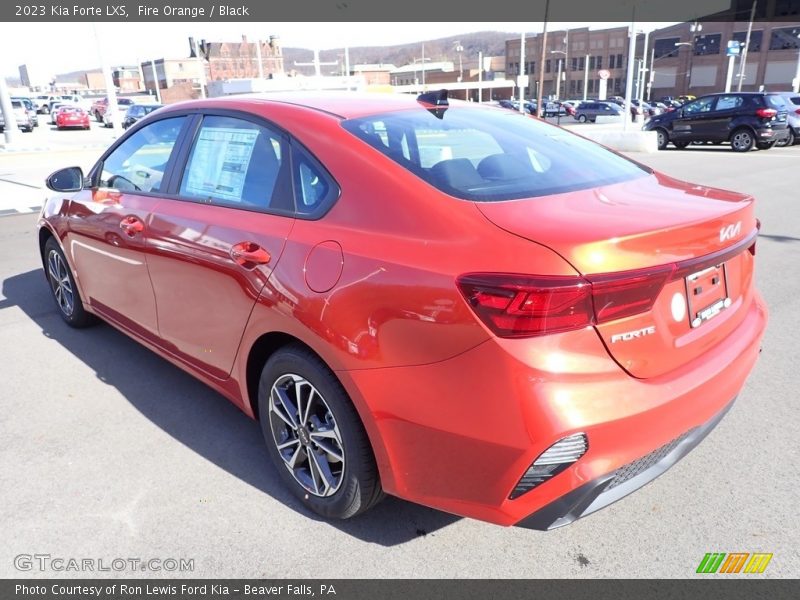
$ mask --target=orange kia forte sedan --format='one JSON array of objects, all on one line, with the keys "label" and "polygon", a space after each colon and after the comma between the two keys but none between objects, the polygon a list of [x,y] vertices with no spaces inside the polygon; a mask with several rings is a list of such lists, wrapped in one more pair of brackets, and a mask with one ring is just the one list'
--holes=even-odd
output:
[{"label": "orange kia forte sedan", "polygon": [[757,228],[752,196],[680,182],[539,119],[498,108],[449,101],[443,91],[421,95],[293,94],[230,97],[170,105],[142,119],[110,147],[86,176],[77,166],[57,171],[47,179],[53,194],[42,210],[38,233],[42,261],[58,311],[69,325],[82,328],[101,318],[215,389],[260,423],[274,467],[302,504],[328,518],[348,518],[368,510],[386,493],[457,514],[501,524],[546,529],[562,526],[612,503],[657,477],[699,443],[728,411],[756,362],[768,312],[753,282]]}]

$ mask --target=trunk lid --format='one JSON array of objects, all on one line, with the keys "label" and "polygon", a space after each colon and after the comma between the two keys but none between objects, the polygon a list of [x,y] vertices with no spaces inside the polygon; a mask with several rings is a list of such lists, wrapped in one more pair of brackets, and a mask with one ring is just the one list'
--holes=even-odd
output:
[{"label": "trunk lid", "polygon": [[[595,284],[606,280],[605,274],[616,274],[610,279],[625,281],[626,271],[634,271],[671,264],[676,266],[648,311],[618,319],[603,321],[595,327],[612,357],[631,375],[642,378],[654,377],[670,371],[692,360],[723,340],[742,321],[753,298],[753,254],[757,224],[754,214],[752,197],[732,192],[685,183],[658,173],[623,183],[551,196],[513,201],[475,203],[488,220],[506,231],[546,246],[558,253],[580,273]],[[595,297],[595,312],[603,310]],[[526,270],[535,274],[535,266]]]}]

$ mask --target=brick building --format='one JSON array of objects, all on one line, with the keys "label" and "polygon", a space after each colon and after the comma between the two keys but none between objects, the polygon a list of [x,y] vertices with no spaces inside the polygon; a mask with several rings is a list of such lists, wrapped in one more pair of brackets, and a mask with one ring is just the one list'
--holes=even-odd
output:
[{"label": "brick building", "polygon": [[[693,27],[692,23],[683,23],[654,31],[650,35],[649,56],[653,56],[653,77],[652,98],[689,94],[697,96],[714,92],[724,91],[729,61],[726,52],[729,41],[746,42],[748,22],[705,22]],[[800,56],[800,21],[756,22],[753,26],[743,73],[741,57],[735,59],[732,77],[732,89],[737,89],[740,72],[742,76],[742,91],[757,91],[761,89],[778,91],[791,89]]]},{"label": "brick building", "polygon": [[274,74],[284,74],[284,62],[279,37],[274,35],[269,37],[269,41],[249,42],[246,36],[242,36],[242,42],[208,42],[204,40],[197,44],[190,38],[191,57],[196,57],[198,51],[205,62],[208,81],[259,77],[258,52],[260,48],[261,62],[264,77],[268,78]]},{"label": "brick building", "polygon": [[[544,75],[542,97],[555,96],[557,91],[562,98],[583,98],[585,81],[588,97],[597,96],[600,84],[599,70],[608,70],[610,74],[607,85],[607,95],[624,95],[628,50],[628,27],[594,30],[584,27],[573,29],[547,32],[547,44],[544,50]],[[525,92],[525,97],[536,97],[541,65],[543,34],[535,34],[525,38],[524,74],[529,76],[530,83]],[[506,58],[505,75],[510,79],[516,79],[522,72],[520,66],[521,52],[521,41],[518,37],[506,41]],[[556,84],[560,73],[561,85]]]}]

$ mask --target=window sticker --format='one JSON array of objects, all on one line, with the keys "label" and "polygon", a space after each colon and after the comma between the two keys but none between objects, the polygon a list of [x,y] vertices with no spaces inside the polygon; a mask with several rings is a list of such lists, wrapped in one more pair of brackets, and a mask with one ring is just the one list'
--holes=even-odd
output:
[{"label": "window sticker", "polygon": [[211,197],[232,202],[241,202],[245,179],[259,131],[252,129],[210,127],[201,129],[192,156],[184,192],[193,196],[207,198]]}]

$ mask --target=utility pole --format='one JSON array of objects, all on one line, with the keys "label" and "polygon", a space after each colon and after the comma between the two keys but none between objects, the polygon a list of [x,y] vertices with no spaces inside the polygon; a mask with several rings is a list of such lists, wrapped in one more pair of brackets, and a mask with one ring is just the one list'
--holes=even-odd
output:
[{"label": "utility pole", "polygon": [[[519,112],[523,114],[525,113],[525,106],[524,108],[525,96],[524,91],[525,89],[524,80],[526,68],[525,65],[525,32],[523,31],[521,35],[520,56],[520,63],[518,83],[520,89],[519,100]],[[538,111],[538,104],[537,109]]]},{"label": "utility pole", "polygon": [[644,89],[646,80],[647,70],[647,52],[649,41],[649,31],[645,31],[644,45],[642,55],[642,63],[641,82],[639,87],[639,91],[638,98],[641,106],[644,99]]},{"label": "utility pole", "polygon": [[118,109],[117,98],[110,67],[103,51],[97,28],[94,22],[92,26],[96,42],[98,53],[100,59],[105,82],[108,102],[105,109],[111,111],[111,125],[113,130],[121,126],[122,119]]},{"label": "utility pole", "polygon": [[537,87],[537,97],[536,110],[538,116],[542,116],[544,109],[542,105],[542,96],[544,80],[544,70],[546,53],[547,33],[547,26],[549,11],[549,0],[546,0],[545,5],[545,11],[543,23],[543,32],[541,53],[540,62],[539,79]]},{"label": "utility pole", "polygon": [[196,47],[196,54],[199,61],[200,69],[200,90],[201,98],[204,99],[207,97],[206,92],[206,86],[207,84],[205,70],[205,63],[203,55],[200,54],[199,47],[197,40],[195,43]]},{"label": "utility pole", "polygon": [[4,118],[4,134],[6,143],[10,144],[14,142],[18,133],[18,129],[8,88],[4,76],[0,75],[0,109]]},{"label": "utility pole", "polygon": [[756,11],[758,0],[754,0],[752,5],[749,23],[744,47],[742,57],[740,63],[740,67],[739,80],[737,86],[737,91],[741,93],[747,57],[751,35],[753,23]]},{"label": "utility pole", "polygon": [[655,43],[652,49],[651,48],[651,53],[649,75],[649,81],[647,85],[647,97],[648,103],[651,99],[652,89],[654,81],[655,72],[654,71],[654,61]]},{"label": "utility pole", "polygon": [[157,101],[159,104],[162,102],[160,92],[159,80],[157,74],[155,63],[155,59],[151,58],[150,62],[151,68],[154,84],[154,88]]},{"label": "utility pole", "polygon": [[635,5],[632,9],[632,20],[629,29],[629,46],[626,82],[625,101],[623,115],[623,131],[627,131],[629,122],[631,118],[631,99],[633,84],[636,39],[637,37],[635,26]]},{"label": "utility pole", "polygon": [[589,65],[590,55],[586,54],[585,59],[584,84],[583,89],[583,101],[586,101],[588,97],[588,87],[589,69]]},{"label": "utility pole", "polygon": [[482,85],[483,77],[482,79],[483,67],[483,56],[482,51],[479,51],[478,80],[478,103],[482,103]]},{"label": "utility pole", "polygon": [[[564,95],[568,98],[570,97],[569,86],[570,77],[569,76],[570,69],[569,60],[569,29],[566,29],[565,39],[564,41],[565,45],[564,68],[565,77],[564,86]],[[558,100],[560,101],[561,97],[560,94]],[[560,110],[559,113],[560,116]]]},{"label": "utility pole", "polygon": [[319,48],[313,50],[314,54],[314,58],[312,62],[300,62],[294,61],[294,66],[313,66],[315,70],[315,74],[317,89],[320,89],[322,75],[321,74],[321,66],[327,66],[338,65],[338,61],[321,63],[319,55]]},{"label": "utility pole", "polygon": [[[793,91],[796,93],[800,92],[800,46],[798,49],[798,58],[795,77],[793,81]],[[800,35],[797,36],[800,38]]]}]

